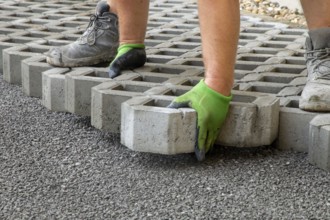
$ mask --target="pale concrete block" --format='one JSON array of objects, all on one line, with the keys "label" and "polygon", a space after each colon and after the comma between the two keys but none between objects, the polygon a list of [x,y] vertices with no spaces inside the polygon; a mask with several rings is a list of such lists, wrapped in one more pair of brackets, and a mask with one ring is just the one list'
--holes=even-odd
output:
[{"label": "pale concrete block", "polygon": [[54,68],[46,62],[46,58],[43,54],[42,56],[36,56],[23,60],[21,64],[22,74],[22,88],[23,92],[29,96],[41,98],[39,97],[42,97],[42,73],[48,70]]},{"label": "pale concrete block", "polygon": [[194,152],[196,133],[196,112],[191,109],[177,109],[163,108],[170,103],[173,97],[152,97],[138,96],[122,104],[121,125],[121,143],[131,149],[135,151],[163,154],[172,154],[189,153]]},{"label": "pale concrete block", "polygon": [[232,91],[234,99],[231,103],[227,117],[216,143],[224,146],[247,147],[255,147],[259,146],[270,145],[274,142],[278,135],[279,115],[279,99],[272,96],[268,96],[256,95],[252,93]]},{"label": "pale concrete block", "polygon": [[325,170],[330,171],[330,114],[323,114],[325,115],[320,115],[315,117],[310,123],[309,138],[309,162],[312,164],[316,165],[316,166]]},{"label": "pale concrete block", "polygon": [[65,107],[65,74],[69,72],[71,70],[68,68],[55,68],[44,72],[42,75],[42,102],[45,107],[50,110],[55,111],[61,112],[65,112],[67,111]]},{"label": "pale concrete block", "polygon": [[87,116],[91,116],[91,91],[92,87],[99,85],[99,84],[107,81],[111,81],[113,79],[100,77],[95,69],[89,68],[77,68],[65,75],[65,92],[66,90],[65,99],[65,104],[67,111],[78,115]]}]

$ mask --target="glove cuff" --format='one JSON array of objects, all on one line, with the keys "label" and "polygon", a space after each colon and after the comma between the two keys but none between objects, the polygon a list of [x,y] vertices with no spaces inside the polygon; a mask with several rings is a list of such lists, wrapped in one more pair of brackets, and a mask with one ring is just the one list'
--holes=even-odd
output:
[{"label": "glove cuff", "polygon": [[224,103],[228,103],[229,105],[229,103],[232,99],[232,94],[229,95],[231,96],[225,96],[218,92],[214,90],[207,85],[206,84],[204,79],[203,79],[196,85],[198,88],[198,89],[202,90],[203,93],[207,93],[211,95],[213,95],[211,96],[217,99],[221,99]]}]

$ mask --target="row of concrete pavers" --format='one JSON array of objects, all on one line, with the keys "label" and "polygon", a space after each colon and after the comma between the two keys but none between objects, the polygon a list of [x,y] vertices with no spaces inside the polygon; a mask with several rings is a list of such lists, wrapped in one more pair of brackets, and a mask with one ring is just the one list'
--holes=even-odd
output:
[{"label": "row of concrete pavers", "polygon": [[[140,71],[127,72],[114,81],[107,78],[106,68],[77,68],[73,70],[66,68],[55,69],[47,64],[44,55],[35,55],[25,60],[21,57],[21,74],[16,71],[9,72],[9,76],[19,76],[24,92],[30,96],[43,97],[44,105],[48,108],[55,111],[67,111],[81,115],[91,116],[92,125],[98,128],[112,132],[120,132],[120,125],[132,128],[133,129],[122,129],[122,143],[134,150],[147,151],[168,154],[172,154],[193,151],[195,136],[195,129],[188,129],[186,133],[182,133],[184,129],[172,128],[176,123],[155,123],[149,127],[154,128],[157,124],[163,128],[163,135],[156,135],[162,144],[157,144],[158,148],[147,149],[152,143],[148,144],[147,140],[154,142],[155,138],[143,140],[139,137],[150,137],[150,130],[138,129],[142,127],[148,127],[145,120],[134,120],[129,123],[125,120],[119,120],[122,111],[129,112],[131,107],[124,107],[126,101],[133,102],[133,97],[146,98],[143,96],[157,97],[146,103],[163,103],[156,100],[167,100],[167,105],[175,97],[187,91],[192,87],[179,86],[187,84],[187,76],[190,80],[190,86],[196,84],[201,78],[202,68],[190,68],[183,66],[181,70],[179,66],[172,70],[163,68],[163,72],[178,71],[182,77],[176,77],[168,78],[168,74],[157,73],[153,70],[148,71],[148,66]],[[243,91],[234,91],[234,98],[228,118],[217,143],[222,145],[248,147],[270,145],[276,138],[278,148],[289,149],[308,152],[308,130],[309,123],[317,114],[301,111],[297,108],[299,96],[286,98],[280,97],[281,103],[281,109],[276,101],[276,97],[262,93]],[[160,110],[159,115],[170,115],[175,118],[185,118],[181,115],[196,117],[194,112],[183,114],[181,110],[166,109],[164,103],[161,108],[147,104],[140,104],[149,108]],[[168,134],[168,129],[176,130],[174,138]],[[178,148],[178,143],[185,143],[184,148]],[[285,87],[297,90],[298,87],[295,82],[293,87]],[[176,114],[162,113],[168,111],[177,111]],[[135,116],[136,110],[132,113],[123,115]],[[131,117],[121,116],[128,120]],[[148,134],[137,134],[144,131]],[[18,51],[14,48],[8,51]],[[161,131],[161,128],[151,130]],[[194,118],[187,121],[194,122]],[[196,126],[194,123],[188,126]],[[265,106],[271,109],[266,110]]]},{"label": "row of concrete pavers", "polygon": [[[64,68],[55,68],[42,73],[42,92],[43,104],[49,109],[55,111],[67,111],[78,115],[91,116],[91,122],[94,127],[107,131],[121,134],[121,143],[133,150],[153,153],[170,154],[186,153],[193,152],[195,143],[196,131],[196,112],[191,109],[170,109],[166,107],[175,97],[189,90],[191,86],[174,85],[185,80],[179,77],[170,78],[168,83],[159,84],[143,81],[149,77],[160,77],[157,73],[128,71],[115,80],[106,78],[106,68],[78,68],[71,70]],[[301,111],[297,108],[299,97],[288,99],[279,99],[274,96],[244,91],[233,91],[234,98],[230,108],[229,114],[218,140],[218,144],[227,146],[244,147],[254,147],[275,144],[282,149],[291,149],[304,152],[310,151],[311,162],[315,163],[325,169],[329,169],[330,154],[326,152],[327,148],[323,146],[323,152],[319,149],[320,145],[326,146],[323,128],[318,130],[323,132],[320,139],[315,138],[315,128],[311,128],[314,124],[310,122],[319,114]],[[199,75],[198,71],[194,70],[191,75]],[[280,108],[280,101],[284,106]],[[330,117],[326,114],[322,117]]]},{"label": "row of concrete pavers", "polygon": [[[42,82],[42,95],[44,105],[49,109],[57,111],[65,111],[84,116],[91,116],[91,124],[100,129],[121,134],[122,143],[131,149],[140,151],[167,154],[188,153],[193,151],[195,143],[196,131],[196,112],[190,109],[172,109],[166,108],[175,97],[188,91],[192,86],[177,85],[186,78],[178,77],[169,78],[167,82],[160,84],[140,80],[146,76],[160,77],[157,73],[147,72],[143,73],[127,72],[114,80],[105,77],[106,69],[77,68],[67,74],[67,69],[59,68],[44,72]],[[251,92],[233,91],[234,96],[227,120],[218,139],[218,143],[227,146],[252,147],[270,145],[276,138],[278,133],[279,111],[279,101],[276,97],[265,95],[257,95]],[[198,71],[192,70],[192,75],[198,75]]]}]

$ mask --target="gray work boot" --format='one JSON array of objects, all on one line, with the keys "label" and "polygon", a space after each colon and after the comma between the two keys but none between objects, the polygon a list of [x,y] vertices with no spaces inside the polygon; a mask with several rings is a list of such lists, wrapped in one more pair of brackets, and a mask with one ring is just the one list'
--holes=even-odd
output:
[{"label": "gray work boot", "polygon": [[118,17],[114,14],[109,12],[109,7],[105,1],[101,1],[97,4],[95,15],[92,15],[90,21],[89,26],[79,39],[72,43],[64,46],[51,48],[46,54],[48,63],[55,66],[64,67],[75,67],[92,65],[107,61],[111,61],[116,55],[119,42],[118,25]]},{"label": "gray work boot", "polygon": [[306,40],[306,63],[307,67],[308,75],[307,83],[302,93],[299,105],[300,108],[304,110],[311,111],[326,112],[330,111],[330,28],[323,28],[315,30],[309,31],[309,36]]}]

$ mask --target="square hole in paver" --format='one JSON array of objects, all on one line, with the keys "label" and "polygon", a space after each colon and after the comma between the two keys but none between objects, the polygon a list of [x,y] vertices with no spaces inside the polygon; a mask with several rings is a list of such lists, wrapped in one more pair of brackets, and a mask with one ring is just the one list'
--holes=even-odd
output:
[{"label": "square hole in paver", "polygon": [[256,100],[256,97],[247,95],[240,95],[236,94],[234,95],[233,96],[232,101],[235,102],[251,103]]},{"label": "square hole in paver", "polygon": [[268,31],[269,31],[269,29],[259,28],[247,28],[243,30],[242,33],[251,33],[262,34]]},{"label": "square hole in paver", "polygon": [[302,30],[292,29],[293,30],[287,29],[283,29],[280,34],[283,35],[296,35],[301,36],[305,34],[306,32],[306,30]]},{"label": "square hole in paver", "polygon": [[299,74],[305,70],[307,68],[303,68],[287,67],[274,67],[276,68],[272,70],[272,72],[283,73],[288,73]]},{"label": "square hole in paver", "polygon": [[200,44],[181,44],[178,43],[171,45],[170,48],[186,49],[190,50],[195,49],[195,48],[200,46]]},{"label": "square hole in paver", "polygon": [[187,60],[189,61],[184,61],[182,64],[182,65],[195,66],[203,67],[204,65],[204,64],[202,60]]},{"label": "square hole in paver", "polygon": [[249,40],[253,40],[257,38],[258,36],[259,35],[248,34],[240,33],[239,38],[240,39]]},{"label": "square hole in paver", "polygon": [[266,82],[280,83],[289,84],[293,79],[294,81],[294,77],[288,77],[290,76],[284,77],[280,77],[275,75],[271,76],[270,75],[268,76],[263,76],[261,80],[261,81]]},{"label": "square hole in paver", "polygon": [[167,100],[162,100],[158,99],[160,100],[152,100],[144,104],[144,106],[160,107],[165,108],[169,105],[170,105],[171,101]]},{"label": "square hole in paver", "polygon": [[148,56],[147,59],[147,63],[157,63],[164,64],[172,60],[174,58],[159,57],[154,57]]},{"label": "square hole in paver", "polygon": [[170,39],[176,36],[164,35],[152,35],[154,36],[149,36],[145,39],[149,39],[156,40],[165,41]]},{"label": "square hole in paver", "polygon": [[278,50],[277,50],[270,48],[266,48],[266,47],[264,48],[261,47],[253,49],[253,53],[258,54],[267,54],[274,55],[278,53]]},{"label": "square hole in paver", "polygon": [[181,51],[165,50],[161,50],[161,51],[154,53],[157,55],[172,56],[180,56],[185,53],[187,52],[185,51]]},{"label": "square hole in paver", "polygon": [[163,94],[161,95],[170,96],[180,96],[184,94],[190,90],[178,89],[174,89],[176,90],[170,90],[166,92]]},{"label": "square hole in paver", "polygon": [[285,64],[300,65],[305,65],[306,63],[305,59],[300,59],[289,58],[285,59]]},{"label": "square hole in paver", "polygon": [[258,62],[264,62],[272,56],[243,56],[238,59],[239,60],[245,61]]},{"label": "square hole in paver", "polygon": [[284,107],[293,108],[299,108],[299,100],[290,100],[290,102]]},{"label": "square hole in paver", "polygon": [[30,39],[15,37],[16,38],[5,39],[7,40],[0,41],[0,43],[1,45],[1,42],[12,43],[24,44],[25,43],[31,42],[31,39]]},{"label": "square hole in paver", "polygon": [[180,84],[180,85],[189,86],[193,87],[193,86],[197,85],[200,81],[200,79],[189,79],[191,80],[187,80]]},{"label": "square hole in paver", "polygon": [[182,73],[186,71],[187,70],[175,68],[162,67],[158,67],[152,70],[151,71],[151,72],[158,73],[176,74],[177,74],[177,75]]},{"label": "square hole in paver", "polygon": [[166,77],[157,76],[149,75],[141,75],[143,76],[139,76],[133,79],[133,81],[138,81],[149,82],[158,83],[162,83],[168,80],[170,78]]},{"label": "square hole in paver", "polygon": [[111,89],[114,90],[118,90],[123,91],[136,92],[143,93],[151,88],[149,87],[136,85],[132,85],[126,84],[128,85],[120,85],[114,88]]},{"label": "square hole in paver", "polygon": [[251,71],[257,68],[258,66],[257,64],[253,64],[251,61],[251,64],[241,63],[236,63],[235,66],[235,70],[249,70]]},{"label": "square hole in paver", "polygon": [[252,85],[248,91],[264,93],[276,94],[280,92],[283,88],[283,87],[268,86],[264,85],[266,86],[260,86]]},{"label": "square hole in paver", "polygon": [[273,42],[275,43],[271,42],[273,43],[267,42],[269,43],[265,43],[260,46],[262,47],[277,48],[284,48],[288,46],[288,44],[284,43],[280,44],[280,43]]}]

